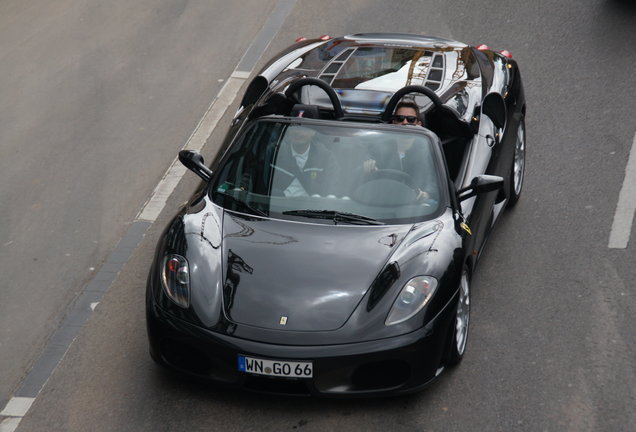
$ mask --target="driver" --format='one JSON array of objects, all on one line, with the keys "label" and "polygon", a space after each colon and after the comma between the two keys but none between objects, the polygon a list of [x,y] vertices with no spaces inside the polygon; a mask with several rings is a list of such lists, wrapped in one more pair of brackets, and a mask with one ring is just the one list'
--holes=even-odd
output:
[{"label": "driver", "polygon": [[[427,158],[420,146],[413,146],[416,137],[403,136],[393,142],[377,144],[369,149],[369,158],[363,162],[363,171],[367,177],[379,169],[394,169],[403,171],[413,179],[418,189],[417,201],[423,201],[432,197],[426,190],[426,185],[433,181]],[[408,101],[401,101],[397,106],[391,120],[394,125],[423,126],[418,105],[414,102]]]},{"label": "driver", "polygon": [[275,178],[275,187],[288,197],[299,196],[320,195],[324,196],[331,192],[336,181],[337,167],[337,162],[332,152],[328,150],[315,140],[316,131],[310,127],[292,125],[288,128],[284,139],[279,150],[274,167],[276,171]]}]

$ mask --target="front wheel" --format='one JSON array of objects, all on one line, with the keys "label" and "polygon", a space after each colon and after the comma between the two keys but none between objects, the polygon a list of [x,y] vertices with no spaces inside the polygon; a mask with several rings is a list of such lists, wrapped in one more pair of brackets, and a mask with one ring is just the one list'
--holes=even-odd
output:
[{"label": "front wheel", "polygon": [[456,309],[455,318],[449,342],[450,345],[446,361],[447,365],[452,366],[458,364],[462,359],[466,348],[470,317],[470,279],[468,269],[464,266],[460,282],[459,293],[459,297]]},{"label": "front wheel", "polygon": [[518,201],[522,191],[525,169],[526,141],[525,122],[524,117],[522,117],[519,124],[516,140],[513,161],[510,176],[508,199],[507,207],[510,208],[514,206]]}]

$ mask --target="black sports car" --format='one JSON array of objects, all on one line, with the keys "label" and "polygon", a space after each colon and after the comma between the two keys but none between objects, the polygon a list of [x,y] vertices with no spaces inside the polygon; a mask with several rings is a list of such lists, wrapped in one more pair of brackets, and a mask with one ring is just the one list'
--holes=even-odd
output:
[{"label": "black sports car", "polygon": [[522,189],[525,159],[525,99],[519,68],[509,54],[446,39],[402,34],[358,34],[350,36],[299,41],[270,62],[249,84],[222,148],[209,168],[198,153],[185,150],[179,154],[181,162],[205,181],[160,237],[148,279],[146,305],[151,358],[165,366],[228,386],[270,392],[331,396],[382,395],[416,391],[463,358],[469,326],[470,281],[486,239],[505,208],[516,204]]}]

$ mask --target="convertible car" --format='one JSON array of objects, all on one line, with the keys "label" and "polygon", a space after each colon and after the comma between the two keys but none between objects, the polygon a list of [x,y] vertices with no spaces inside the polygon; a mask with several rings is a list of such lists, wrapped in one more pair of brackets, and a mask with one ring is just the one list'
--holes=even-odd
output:
[{"label": "convertible car", "polygon": [[[178,158],[204,181],[166,228],[159,241],[148,278],[146,297],[147,326],[151,358],[163,366],[226,386],[265,392],[336,397],[387,395],[417,391],[464,357],[469,327],[471,278],[489,234],[504,211],[518,201],[523,185],[525,158],[525,99],[519,68],[509,53],[435,37],[403,34],[357,34],[343,37],[300,40],[266,65],[248,85],[223,145],[209,166],[199,153],[183,150]],[[405,101],[420,108],[420,117],[394,114]]]}]

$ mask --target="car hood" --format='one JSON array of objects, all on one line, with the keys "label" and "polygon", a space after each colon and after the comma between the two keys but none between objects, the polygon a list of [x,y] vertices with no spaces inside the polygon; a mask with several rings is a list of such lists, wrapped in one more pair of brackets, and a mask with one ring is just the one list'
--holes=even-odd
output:
[{"label": "car hood", "polygon": [[408,232],[412,225],[372,226],[330,225],[266,219],[245,218],[233,213],[225,213],[223,225],[223,297],[226,316],[234,323],[270,329],[297,331],[330,331],[342,327],[355,309],[384,265]]}]

